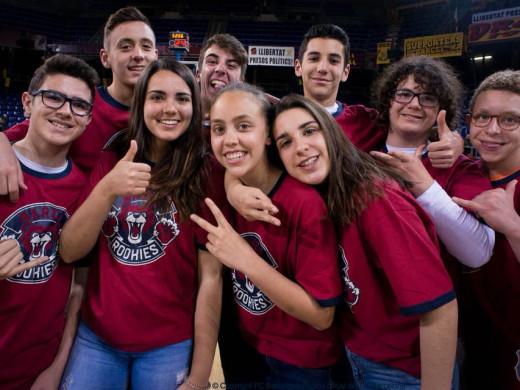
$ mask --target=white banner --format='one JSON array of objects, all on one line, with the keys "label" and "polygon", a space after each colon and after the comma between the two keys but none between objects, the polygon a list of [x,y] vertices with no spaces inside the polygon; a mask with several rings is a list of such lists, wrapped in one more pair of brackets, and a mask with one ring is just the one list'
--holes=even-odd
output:
[{"label": "white banner", "polygon": [[281,66],[294,67],[294,47],[285,47],[263,46],[249,46],[249,54],[248,65],[271,66]]},{"label": "white banner", "polygon": [[503,9],[483,13],[479,13],[472,15],[472,23],[486,22],[496,20],[505,19],[509,18],[520,17],[520,6],[515,8]]}]

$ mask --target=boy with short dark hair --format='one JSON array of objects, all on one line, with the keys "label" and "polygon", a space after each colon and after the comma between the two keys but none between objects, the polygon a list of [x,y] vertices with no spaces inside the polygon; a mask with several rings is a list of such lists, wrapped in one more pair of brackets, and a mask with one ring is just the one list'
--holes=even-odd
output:
[{"label": "boy with short dark hair", "polygon": [[[103,47],[100,51],[100,58],[104,67],[112,70],[113,79],[111,84],[107,87],[101,86],[97,88],[94,100],[95,108],[92,113],[92,119],[83,135],[72,144],[69,155],[82,171],[88,174],[93,168],[103,148],[112,137],[119,131],[127,127],[130,113],[130,105],[138,78],[146,65],[157,58],[157,50],[155,46],[155,37],[148,18],[135,7],[126,7],[118,10],[108,18],[104,30],[104,40]],[[18,199],[19,187],[26,189],[15,159],[7,140],[0,133],[0,177],[5,177],[0,182],[0,195],[9,194],[13,202]],[[25,136],[29,125],[30,119],[14,126],[5,132],[11,142],[19,140]]]},{"label": "boy with short dark hair", "polygon": [[25,137],[12,145],[21,166],[23,179],[30,189],[22,192],[17,203],[11,203],[6,195],[0,197],[0,304],[0,356],[4,357],[0,366],[0,381],[3,389],[28,388],[35,383],[51,385],[57,388],[71,347],[77,320],[69,315],[65,331],[65,309],[69,300],[68,313],[74,314],[79,307],[82,292],[71,285],[73,269],[58,260],[58,239],[62,226],[75,209],[77,200],[85,183],[85,176],[67,156],[70,145],[80,136],[91,119],[95,88],[99,81],[96,71],[83,61],[67,55],[59,54],[46,61],[35,73],[28,89],[22,96],[23,107],[32,117]]}]

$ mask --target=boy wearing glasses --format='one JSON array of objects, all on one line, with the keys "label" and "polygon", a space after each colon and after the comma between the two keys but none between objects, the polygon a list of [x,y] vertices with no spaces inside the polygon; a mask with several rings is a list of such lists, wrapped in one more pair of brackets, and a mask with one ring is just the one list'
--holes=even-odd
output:
[{"label": "boy wearing glasses", "polygon": [[[84,173],[89,174],[98,160],[102,149],[117,132],[127,127],[130,113],[130,106],[134,92],[134,88],[141,73],[147,64],[157,58],[157,50],[155,46],[155,37],[148,18],[135,7],[124,7],[110,15],[104,27],[104,38],[103,47],[100,51],[100,60],[104,67],[112,70],[112,83],[107,87],[101,86],[96,89],[92,119],[83,135],[71,145],[69,153],[74,162]],[[23,191],[25,187],[7,141],[0,133],[0,195],[8,194],[14,203],[18,198],[19,186]],[[11,142],[21,139],[27,131],[29,120],[14,126],[5,132]]]},{"label": "boy wearing glasses", "polygon": [[470,140],[482,159],[478,162],[485,174],[489,177],[494,188],[479,195],[471,201],[458,198],[454,199],[459,205],[477,211],[497,232],[494,252],[490,261],[476,272],[465,275],[475,297],[472,314],[472,326],[468,329],[467,342],[467,388],[489,388],[515,390],[520,389],[520,218],[520,192],[519,188],[520,166],[520,71],[506,70],[493,74],[484,80],[476,90],[470,102],[467,120],[470,131]]},{"label": "boy wearing glasses", "polygon": [[68,313],[75,313],[81,302],[75,284],[71,284],[73,268],[58,260],[58,239],[61,228],[76,206],[76,202],[85,184],[85,175],[66,157],[71,143],[80,136],[91,119],[95,88],[99,80],[97,72],[83,61],[70,56],[59,54],[46,61],[35,73],[22,99],[25,110],[32,115],[26,136],[13,144],[13,150],[20,163],[24,181],[30,190],[22,192],[17,203],[12,203],[6,195],[0,197],[0,352],[3,361],[0,367],[0,381],[2,389],[30,388],[33,384],[57,388],[73,340],[77,319],[69,317],[65,328],[65,309],[68,301]]}]

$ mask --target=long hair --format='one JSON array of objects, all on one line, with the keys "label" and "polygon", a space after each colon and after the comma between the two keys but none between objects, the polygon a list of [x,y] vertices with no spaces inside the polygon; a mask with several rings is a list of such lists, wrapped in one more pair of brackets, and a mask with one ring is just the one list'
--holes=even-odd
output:
[{"label": "long hair", "polygon": [[398,176],[380,165],[369,155],[359,150],[348,140],[335,120],[323,107],[300,95],[291,94],[281,99],[275,108],[275,118],[283,112],[295,108],[301,108],[308,112],[318,124],[324,136],[329,156],[330,164],[328,178],[319,188],[326,203],[330,217],[335,223],[348,224],[367,207],[368,203],[383,195],[380,182],[395,179],[404,190],[405,182]]},{"label": "long hair", "polygon": [[202,115],[200,93],[196,81],[189,68],[169,57],[150,62],[141,75],[136,86],[131,108],[129,127],[117,149],[121,158],[128,149],[131,140],[135,139],[139,148],[134,161],[147,162],[146,152],[151,150],[153,136],[146,126],[143,113],[147,90],[151,77],[161,70],[171,71],[181,77],[189,87],[192,96],[193,114],[190,124],[183,134],[169,144],[168,150],[154,166],[148,191],[149,195],[147,205],[155,207],[160,210],[167,210],[172,200],[182,221],[189,219],[189,215],[197,210],[204,197],[208,174],[205,163],[207,154],[202,139]]},{"label": "long hair", "polygon": [[389,115],[390,107],[394,97],[394,92],[400,83],[408,78],[409,75],[413,75],[415,82],[419,84],[425,91],[430,92],[437,96],[439,110],[446,110],[446,121],[451,130],[457,130],[462,115],[461,110],[463,103],[464,88],[456,74],[455,69],[441,59],[432,58],[425,56],[413,56],[401,60],[389,66],[385,70],[375,82],[372,88],[372,96],[373,106],[380,112],[379,123],[388,127],[390,122]]}]

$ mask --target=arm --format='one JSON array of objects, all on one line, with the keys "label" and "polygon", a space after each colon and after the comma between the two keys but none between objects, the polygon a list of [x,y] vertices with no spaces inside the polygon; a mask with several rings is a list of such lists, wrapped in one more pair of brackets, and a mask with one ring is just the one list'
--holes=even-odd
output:
[{"label": "arm", "polygon": [[79,268],[75,268],[73,272],[73,278],[67,307],[64,331],[62,337],[57,354],[52,364],[40,374],[30,389],[33,390],[58,389],[75,337],[77,328],[79,322],[81,305],[84,295],[89,269],[88,267],[83,267]]},{"label": "arm", "polygon": [[278,209],[274,206],[269,198],[259,189],[252,187],[245,186],[238,178],[231,176],[226,170],[224,183],[226,191],[227,198],[229,202],[237,212],[239,212],[247,221],[255,221],[255,220],[267,222],[280,227],[280,220],[272,216],[272,215],[278,212]]},{"label": "arm", "polygon": [[136,141],[132,141],[130,148],[127,153],[116,165],[95,187],[85,201],[64,225],[60,237],[59,251],[63,260],[70,263],[83,257],[92,249],[95,244],[104,221],[118,196],[138,195],[145,192],[149,182],[151,169],[149,165],[141,163],[134,163],[133,159],[137,151]]},{"label": "arm", "polygon": [[439,141],[431,142],[429,146],[429,158],[435,168],[450,168],[455,162],[460,154],[462,154],[464,149],[464,142],[459,133],[450,130],[446,123],[446,110],[440,110],[437,119]]},{"label": "arm", "polygon": [[445,390],[451,388],[452,378],[454,368],[457,342],[457,324],[458,312],[456,300],[453,300],[438,308],[420,315],[420,345],[421,367],[421,390],[439,389]]},{"label": "arm", "polygon": [[27,190],[27,186],[25,185],[22,171],[19,162],[14,153],[11,145],[5,134],[0,132],[0,195],[9,195],[10,199],[13,203],[17,202],[19,197],[19,190],[22,189]]},{"label": "arm", "polygon": [[476,268],[481,266],[488,261],[492,254],[495,239],[493,230],[479,221],[473,216],[453,202],[449,196],[439,184],[435,182],[421,161],[421,156],[424,145],[416,149],[414,156],[398,151],[391,151],[387,154],[376,152],[371,152],[372,156],[384,162],[392,169],[412,184],[410,191],[419,203],[428,213],[434,221],[437,234],[447,250],[463,264],[469,267]]},{"label": "arm", "polygon": [[[188,379],[190,383],[202,388],[208,384],[214,358],[218,336],[221,310],[222,286],[222,264],[209,253],[205,251],[198,250],[198,275],[199,283],[195,313],[194,348],[190,374]],[[191,388],[185,383],[179,388],[186,390]]]},{"label": "arm", "polygon": [[517,180],[513,180],[507,184],[505,190],[501,188],[485,191],[478,195],[472,200],[465,200],[455,197],[452,199],[456,204],[473,210],[479,214],[493,229],[504,234],[508,241],[518,261],[520,262],[520,217],[514,207],[514,196]]},{"label": "arm", "polygon": [[26,262],[22,264],[19,262],[24,258],[17,241],[13,239],[6,239],[4,240],[0,240],[0,280],[6,279],[49,260],[48,256],[43,256],[35,260]]},{"label": "arm", "polygon": [[281,309],[288,314],[320,330],[327,329],[331,325],[335,309],[331,307],[321,307],[313,297],[299,285],[278,272],[259,257],[249,245],[229,224],[218,208],[210,199],[206,199],[206,203],[215,217],[219,226],[214,226],[198,216],[192,214],[191,219],[209,233],[208,238],[207,249],[219,260],[229,268],[238,270],[243,273]]}]

